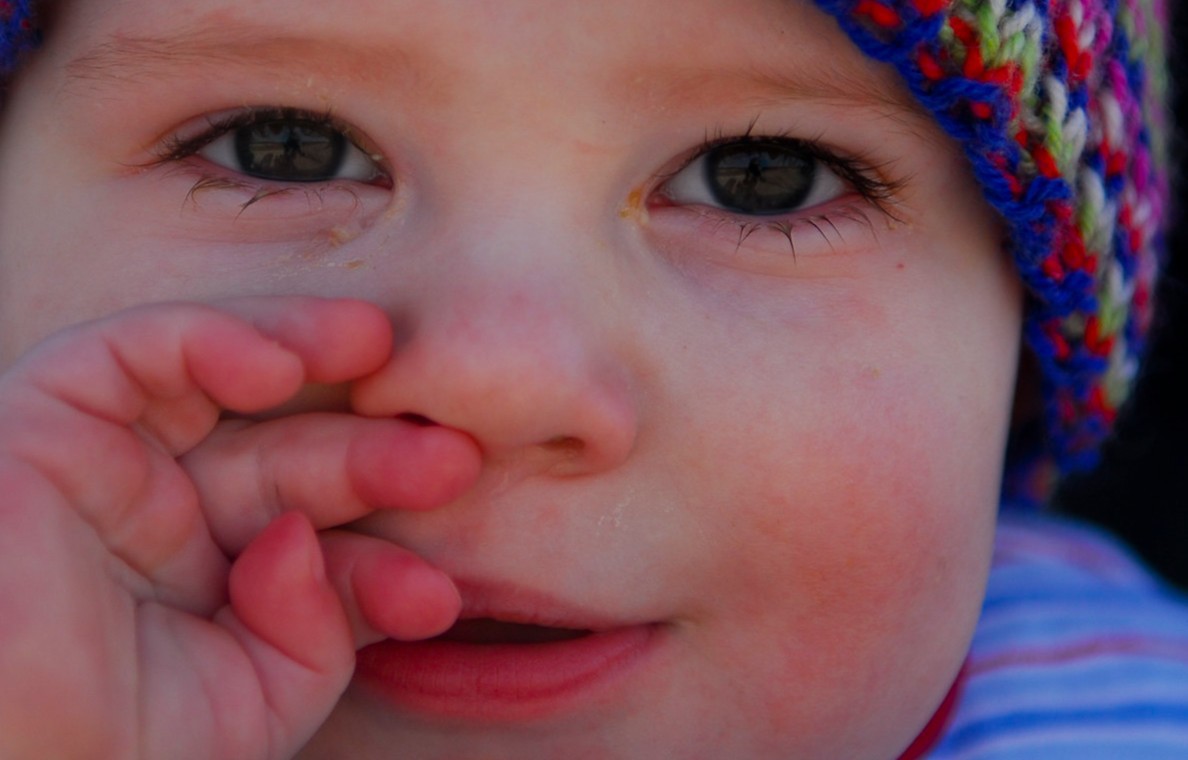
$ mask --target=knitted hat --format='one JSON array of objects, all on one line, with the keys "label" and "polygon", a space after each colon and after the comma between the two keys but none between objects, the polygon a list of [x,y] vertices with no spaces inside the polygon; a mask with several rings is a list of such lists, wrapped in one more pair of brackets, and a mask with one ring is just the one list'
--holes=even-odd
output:
[{"label": "knitted hat", "polygon": [[[1159,264],[1166,196],[1165,81],[1162,31],[1167,25],[1165,0],[816,0],[867,55],[896,67],[916,97],[962,145],[989,202],[1007,221],[1012,255],[1030,295],[1024,335],[1041,368],[1044,408],[1043,455],[1030,460],[1061,472],[1090,466],[1133,382],[1152,314],[1151,296]],[[29,0],[0,0],[0,77],[11,73],[20,55],[37,43]],[[1008,494],[1045,488],[1007,483]],[[1030,469],[1033,474],[1053,471],[1048,467]]]},{"label": "knitted hat", "polygon": [[21,54],[36,44],[37,36],[33,22],[30,7],[32,0],[0,0],[0,75],[5,79],[12,73]]},{"label": "knitted hat", "polygon": [[[1007,221],[1012,255],[1029,293],[1024,338],[1040,364],[1044,402],[1043,456],[1031,463],[1054,465],[1057,472],[1085,469],[1096,461],[1099,446],[1131,390],[1152,318],[1152,294],[1161,259],[1167,193],[1165,30],[1168,27],[1164,0],[817,0],[867,55],[895,66],[916,97],[962,145],[987,199]],[[1050,484],[1052,467],[1031,467],[1030,475],[1041,483],[1007,483],[1007,497],[1036,492]]]}]

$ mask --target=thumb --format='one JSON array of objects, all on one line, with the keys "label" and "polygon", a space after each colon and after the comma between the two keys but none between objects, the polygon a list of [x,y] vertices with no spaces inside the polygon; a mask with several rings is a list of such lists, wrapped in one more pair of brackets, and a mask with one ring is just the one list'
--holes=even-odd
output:
[{"label": "thumb", "polygon": [[[324,722],[348,684],[354,667],[354,642],[343,607],[326,576],[318,540],[306,516],[290,512],[273,521],[252,541],[232,566],[229,581],[230,604],[216,615],[214,624],[169,610],[170,620],[157,620],[152,627],[169,635],[148,640],[141,652],[146,680],[144,757],[175,757],[179,746],[199,757],[290,758]],[[189,726],[190,736],[179,736],[177,726]],[[190,673],[177,673],[180,665]]]},{"label": "thumb", "polygon": [[251,661],[272,714],[268,715],[271,756],[288,756],[307,740],[328,715],[349,682],[355,662],[353,637],[342,604],[327,578],[319,542],[307,516],[289,512],[273,521],[246,549],[231,569],[229,588],[232,613],[242,627],[230,625]]}]

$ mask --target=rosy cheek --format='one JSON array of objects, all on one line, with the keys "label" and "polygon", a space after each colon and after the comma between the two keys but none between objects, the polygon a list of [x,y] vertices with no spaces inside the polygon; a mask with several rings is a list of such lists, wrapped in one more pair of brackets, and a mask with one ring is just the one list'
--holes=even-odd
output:
[{"label": "rosy cheek", "polygon": [[993,528],[995,462],[969,462],[953,440],[943,404],[930,403],[928,393],[895,393],[901,403],[887,407],[869,388],[819,419],[791,451],[786,446],[770,460],[754,462],[756,471],[789,473],[781,482],[761,481],[739,495],[736,526],[743,526],[730,570],[734,573],[734,608],[727,614],[751,633],[737,635],[731,647],[736,658],[754,658],[764,651],[761,669],[780,673],[774,681],[801,684],[815,695],[812,704],[794,712],[781,707],[780,693],[756,693],[753,707],[789,731],[819,730],[823,724],[844,728],[856,708],[888,714],[911,725],[938,695],[943,694],[962,657],[977,614]]}]

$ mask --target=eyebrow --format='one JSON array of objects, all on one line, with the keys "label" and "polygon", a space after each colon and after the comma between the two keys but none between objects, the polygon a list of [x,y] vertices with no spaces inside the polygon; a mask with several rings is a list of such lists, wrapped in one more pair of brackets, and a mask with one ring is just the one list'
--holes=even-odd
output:
[{"label": "eyebrow", "polygon": [[882,64],[876,64],[889,75],[884,77],[873,78],[840,66],[827,66],[814,70],[808,74],[792,78],[777,69],[754,71],[753,76],[756,82],[780,96],[787,98],[799,98],[844,104],[880,107],[894,114],[931,119],[922,105],[910,93],[900,77]]},{"label": "eyebrow", "polygon": [[[292,63],[295,56],[316,56],[322,71],[333,70],[348,62],[351,72],[375,62],[376,52],[365,47],[336,42],[331,39],[278,34],[274,31],[254,28],[215,29],[204,27],[178,33],[167,37],[119,35],[104,41],[69,61],[64,68],[66,86],[83,85],[101,88],[141,82],[159,76],[162,70],[181,69],[199,70],[220,66],[247,67],[277,67]],[[400,59],[391,51],[386,51],[385,65],[389,68]],[[340,62],[339,66],[329,65],[334,61]]]},{"label": "eyebrow", "polygon": [[879,116],[910,124],[932,124],[932,118],[897,76],[882,64],[866,63],[877,67],[876,75],[827,62],[814,66],[798,66],[793,74],[774,62],[765,61],[723,71],[711,69],[683,69],[670,72],[662,77],[669,84],[655,92],[667,106],[698,100],[741,99],[758,108],[784,105],[801,101],[872,110]]},{"label": "eyebrow", "polygon": [[[278,33],[273,27],[242,25],[232,29],[205,26],[184,29],[168,36],[115,35],[69,61],[64,67],[66,87],[85,84],[90,92],[157,79],[163,71],[182,69],[198,72],[222,66],[275,69],[293,63],[295,56],[317,59],[319,73],[334,74],[385,71],[390,76],[405,65],[404,55],[394,46],[376,48],[327,38]],[[659,72],[663,87],[649,90],[650,95],[668,103],[719,97],[706,92],[710,83],[736,98],[741,91],[758,107],[805,100],[876,109],[885,117],[910,123],[932,123],[925,109],[907,91],[898,75],[873,78],[826,61],[817,66],[798,66],[792,75],[771,61],[726,71],[688,67]]]}]

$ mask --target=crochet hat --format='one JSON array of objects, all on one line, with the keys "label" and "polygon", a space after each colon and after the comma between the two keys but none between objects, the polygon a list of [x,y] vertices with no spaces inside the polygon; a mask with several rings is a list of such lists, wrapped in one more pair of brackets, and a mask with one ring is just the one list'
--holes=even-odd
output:
[{"label": "crochet hat", "polygon": [[1012,255],[1030,295],[1024,336],[1042,371],[1043,455],[1031,459],[1030,483],[1007,483],[1007,496],[1046,491],[1054,474],[1092,466],[1120,406],[1131,391],[1151,321],[1153,289],[1161,261],[1167,182],[1165,50],[1162,43],[1168,15],[1164,0],[817,0],[867,55],[896,67],[914,94],[949,134],[960,141],[989,202],[1007,220]]},{"label": "crochet hat", "polygon": [[[1167,27],[1165,0],[816,0],[867,55],[896,67],[914,94],[950,135],[960,141],[989,202],[1007,220],[1012,255],[1030,295],[1024,335],[1040,366],[1044,406],[1042,455],[1031,457],[1031,480],[1091,465],[1133,383],[1152,313],[1151,298],[1162,246],[1161,223],[1167,194],[1162,30]],[[38,42],[28,0],[0,0],[0,77],[11,73],[20,55]],[[1044,485],[1007,483],[1007,497],[1045,490]]]}]

